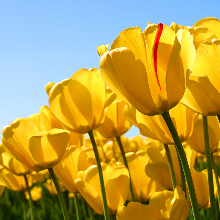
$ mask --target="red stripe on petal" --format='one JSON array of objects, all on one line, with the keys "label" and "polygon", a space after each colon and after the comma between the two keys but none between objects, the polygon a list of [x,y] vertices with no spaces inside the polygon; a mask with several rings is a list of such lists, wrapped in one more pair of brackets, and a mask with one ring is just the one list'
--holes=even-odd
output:
[{"label": "red stripe on petal", "polygon": [[153,54],[154,58],[154,64],[156,76],[158,84],[160,88],[161,91],[161,88],[158,75],[157,68],[157,54],[159,42],[163,29],[163,25],[164,24],[160,23],[158,24],[158,28],[154,44],[154,50]]}]

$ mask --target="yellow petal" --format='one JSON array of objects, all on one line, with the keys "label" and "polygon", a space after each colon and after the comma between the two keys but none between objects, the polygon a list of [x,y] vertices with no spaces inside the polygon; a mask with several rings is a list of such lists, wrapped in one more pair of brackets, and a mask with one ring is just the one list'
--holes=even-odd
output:
[{"label": "yellow petal", "polygon": [[63,156],[69,140],[69,132],[64,130],[58,129],[53,129],[48,132],[49,131],[42,131],[31,136],[29,141],[30,147],[30,152],[35,161],[36,165],[42,169],[52,168],[54,166],[61,160]]},{"label": "yellow petal", "polygon": [[193,27],[196,27],[201,26],[209,28],[212,32],[216,34],[216,35],[220,40],[220,22],[217,18],[211,17],[206,17],[208,18],[204,18],[194,24]]},{"label": "yellow petal", "polygon": [[116,216],[117,218],[117,220],[134,220],[136,219],[141,220],[145,220],[147,216],[147,219],[150,220],[158,220],[159,218],[159,212],[158,208],[154,205],[144,205],[138,202],[131,202],[126,206],[128,207],[122,206],[118,209]]},{"label": "yellow petal", "polygon": [[[148,81],[146,72],[144,64],[129,50],[125,48],[116,49],[106,53],[102,56],[101,61],[101,70],[103,78],[107,85],[120,97],[127,102],[128,102],[140,111],[146,114],[156,114],[161,113],[156,107],[152,99],[149,89]],[[136,75],[133,73],[138,73]]]}]

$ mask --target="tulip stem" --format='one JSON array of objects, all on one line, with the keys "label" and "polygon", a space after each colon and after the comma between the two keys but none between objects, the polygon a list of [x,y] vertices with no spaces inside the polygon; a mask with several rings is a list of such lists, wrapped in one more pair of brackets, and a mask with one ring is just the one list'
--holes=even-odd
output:
[{"label": "tulip stem", "polygon": [[169,112],[164,112],[162,115],[169,129],[175,143],[176,149],[179,156],[186,180],[188,188],[190,199],[195,220],[201,220],[200,211],[199,213],[199,208],[196,195],[194,186],[187,159],[179,137],[171,118],[169,114]]},{"label": "tulip stem", "polygon": [[88,132],[91,142],[92,143],[95,156],[97,164],[98,171],[99,175],[101,190],[103,202],[103,206],[104,212],[105,220],[110,220],[109,214],[109,210],[108,208],[106,195],[105,191],[104,182],[102,171],[100,160],[97,147],[96,144],[93,134],[92,130]]},{"label": "tulip stem", "polygon": [[61,191],[60,187],[58,183],[57,179],[53,170],[53,168],[49,168],[48,170],[53,181],[57,191],[61,207],[63,214],[64,220],[69,220],[69,218],[65,203],[62,192]]},{"label": "tulip stem", "polygon": [[169,166],[171,177],[173,188],[174,191],[177,184],[176,179],[176,178],[175,174],[172,160],[169,148],[167,144],[164,144],[164,146],[166,153],[169,165]]},{"label": "tulip stem", "polygon": [[208,176],[209,186],[209,190],[211,205],[211,216],[213,220],[217,219],[216,218],[216,208],[214,192],[213,179],[212,167],[211,162],[211,154],[209,142],[208,125],[207,116],[203,116],[203,124],[204,134],[205,148],[207,164]]},{"label": "tulip stem", "polygon": [[23,203],[23,212],[24,220],[27,220],[27,214],[26,216],[27,211],[26,200],[23,190],[21,193],[21,195]]},{"label": "tulip stem", "polygon": [[217,187],[218,194],[218,198],[219,212],[220,214],[220,188],[218,174],[217,168],[215,163],[214,160],[213,154],[211,154],[212,166],[214,170],[216,183]]},{"label": "tulip stem", "polygon": [[73,211],[73,200],[72,202],[73,198],[69,197],[69,207],[68,211],[69,215],[71,215]]},{"label": "tulip stem", "polygon": [[132,186],[131,176],[130,173],[127,161],[125,154],[124,149],[122,145],[122,143],[120,137],[121,136],[117,137],[116,138],[117,142],[119,146],[123,160],[125,165],[129,172],[130,178],[130,191],[131,201],[135,201],[134,194]]},{"label": "tulip stem", "polygon": [[88,211],[90,218],[90,220],[95,220],[93,211],[89,204],[86,202]]},{"label": "tulip stem", "polygon": [[77,193],[74,193],[74,201],[76,212],[77,220],[82,220],[82,217],[80,208],[79,201]]},{"label": "tulip stem", "polygon": [[29,203],[31,214],[31,220],[34,220],[33,207],[33,202],[30,191],[30,188],[28,184],[27,176],[25,174],[24,176],[25,181],[27,189],[27,190],[29,197]]},{"label": "tulip stem", "polygon": [[114,215],[111,215],[111,220],[116,220],[116,214],[112,214]]},{"label": "tulip stem", "polygon": [[185,178],[183,169],[181,165],[181,161],[178,153],[177,152],[179,164],[181,177],[182,190],[185,192],[185,197],[187,200],[187,196],[186,187]]}]

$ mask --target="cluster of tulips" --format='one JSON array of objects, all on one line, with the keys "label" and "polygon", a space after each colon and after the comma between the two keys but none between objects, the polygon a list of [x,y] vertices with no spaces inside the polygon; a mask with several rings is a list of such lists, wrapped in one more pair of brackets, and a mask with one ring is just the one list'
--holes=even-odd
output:
[{"label": "cluster of tulips", "polygon": [[[63,187],[73,194],[77,219],[82,220],[81,208],[79,204],[79,196],[86,201],[88,210],[88,219],[93,220],[97,215],[103,215],[105,220],[114,219],[121,220],[168,219],[172,220],[201,219],[201,212],[210,207],[212,220],[217,220],[220,212],[220,192],[218,170],[220,143],[220,125],[218,119],[220,112],[220,23],[219,19],[208,17],[197,22],[192,26],[184,27],[173,22],[170,27],[163,24],[148,24],[144,32],[138,27],[124,29],[108,49],[109,45],[103,45],[96,48],[101,58],[100,63],[100,70],[95,68],[78,70],[73,76],[58,83],[48,83],[45,88],[49,98],[49,107],[43,106],[37,114],[33,114],[28,118],[19,118],[15,120],[8,126],[4,127],[2,132],[0,182],[2,186],[17,191],[28,191],[31,210],[34,206],[30,197],[34,197],[36,189],[31,186],[36,181],[44,181],[45,175],[50,188],[58,194],[63,214],[65,220],[69,219],[61,189]],[[140,129],[141,136],[130,138],[122,137],[133,125]],[[34,211],[30,217],[34,220]]]}]

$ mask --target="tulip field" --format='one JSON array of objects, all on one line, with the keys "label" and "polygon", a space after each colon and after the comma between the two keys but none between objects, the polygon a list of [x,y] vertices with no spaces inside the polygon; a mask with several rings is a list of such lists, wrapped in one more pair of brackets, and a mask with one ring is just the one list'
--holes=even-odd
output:
[{"label": "tulip field", "polygon": [[[111,44],[98,46],[97,51],[100,57],[100,68],[80,69],[68,78],[56,83],[49,81],[45,87],[48,98],[48,106],[43,106],[27,118],[15,118],[9,125],[2,128],[2,140],[0,147],[0,219],[26,219],[103,220],[187,220],[220,219],[220,122],[220,22],[217,18],[207,17],[197,22],[192,26],[184,26],[173,23],[169,26],[162,24],[148,24],[144,32],[138,27],[128,28],[122,31]],[[123,136],[132,126],[136,126],[142,134],[130,138]]]}]

